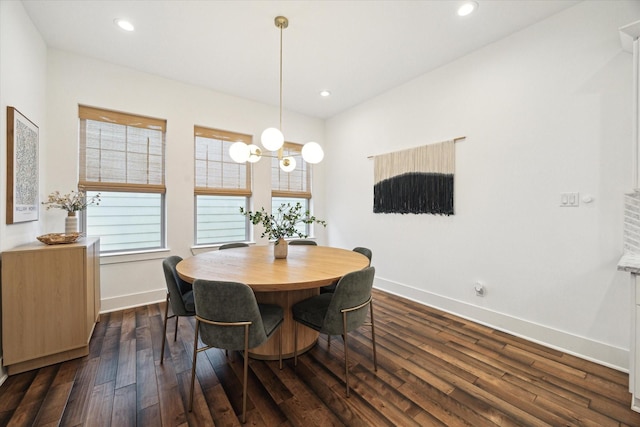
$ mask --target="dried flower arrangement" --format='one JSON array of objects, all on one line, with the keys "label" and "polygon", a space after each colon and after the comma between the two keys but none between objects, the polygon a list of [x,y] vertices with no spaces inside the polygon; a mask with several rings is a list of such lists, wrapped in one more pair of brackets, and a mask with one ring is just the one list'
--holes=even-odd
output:
[{"label": "dried flower arrangement", "polygon": [[93,204],[99,205],[100,200],[100,196],[99,192],[96,196],[87,199],[85,192],[81,191],[76,192],[72,190],[71,192],[63,195],[58,191],[50,193],[46,202],[41,203],[46,206],[47,210],[54,208],[65,210],[70,214],[75,214],[75,212],[84,210],[89,206]]}]

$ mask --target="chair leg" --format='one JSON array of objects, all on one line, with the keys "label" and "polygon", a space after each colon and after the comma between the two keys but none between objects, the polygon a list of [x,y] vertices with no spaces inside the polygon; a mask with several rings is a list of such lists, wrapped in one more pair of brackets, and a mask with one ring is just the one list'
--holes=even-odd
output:
[{"label": "chair leg", "polygon": [[194,339],[193,356],[191,376],[190,394],[189,401],[189,412],[192,412],[193,400],[194,389],[196,366],[198,349],[197,348],[199,332],[199,320],[196,318],[195,335]]},{"label": "chair leg", "polygon": [[248,364],[248,353],[249,331],[249,325],[245,325],[245,330],[244,357],[244,364],[243,387],[243,391],[242,414],[242,424],[246,423],[246,412],[247,390]]},{"label": "chair leg", "polygon": [[350,397],[349,382],[349,375],[348,352],[347,329],[347,318],[346,312],[343,312],[343,335],[344,345],[345,363],[346,397]]},{"label": "chair leg", "polygon": [[327,334],[328,349],[330,350],[331,340],[331,335],[329,334]]},{"label": "chair leg", "polygon": [[174,342],[178,341],[177,340],[178,324],[179,320],[179,316],[176,315],[176,321],[174,335]]},{"label": "chair leg", "polygon": [[372,301],[370,301],[370,315],[371,325],[372,339],[373,357],[374,365],[374,369],[377,373],[377,365],[376,346],[375,333],[374,318]]},{"label": "chair leg", "polygon": [[160,364],[163,364],[164,353],[165,347],[166,337],[166,333],[168,320],[169,302],[170,304],[169,297],[169,293],[167,293],[166,300],[165,314],[164,321],[163,338],[161,350],[161,357]]},{"label": "chair leg", "polygon": [[297,350],[298,332],[298,322],[295,322],[294,320],[294,367],[297,366]]}]

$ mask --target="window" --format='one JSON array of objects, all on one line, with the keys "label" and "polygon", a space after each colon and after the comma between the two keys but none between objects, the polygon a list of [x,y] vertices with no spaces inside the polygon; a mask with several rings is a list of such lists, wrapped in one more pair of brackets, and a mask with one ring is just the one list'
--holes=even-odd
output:
[{"label": "window", "polygon": [[[304,161],[301,154],[302,145],[286,142],[283,147],[282,157],[293,157],[296,162],[296,168],[291,172],[286,172],[281,169],[277,158],[273,158],[271,166],[272,184],[272,212],[275,212],[282,203],[290,203],[292,206],[299,202],[305,211],[310,210],[311,188],[311,166]],[[296,227],[304,234],[311,235],[309,224],[300,224]]]},{"label": "window", "polygon": [[243,241],[249,240],[249,229],[247,219],[240,214],[240,207],[247,208],[249,199],[251,195],[251,168],[250,163],[240,164],[233,161],[229,155],[229,147],[235,142],[241,141],[251,145],[252,137],[247,135],[195,126],[194,130],[195,140],[195,203],[196,221],[195,239],[196,245],[201,245]]},{"label": "window", "polygon": [[165,248],[165,200],[164,165],[166,121],[158,119],[84,106],[79,106],[80,128],[80,172],[78,187],[90,196],[100,193],[101,202],[82,212],[83,231],[90,235],[101,236],[101,253],[108,253]]},{"label": "window", "polygon": [[[300,203],[303,211],[309,210],[309,200],[305,198],[279,197],[272,197],[272,213],[276,212],[279,207],[284,203],[285,204],[289,203],[292,207],[296,205],[296,203]],[[310,235],[309,228],[309,224],[300,223],[295,226],[295,229],[304,235]]]}]

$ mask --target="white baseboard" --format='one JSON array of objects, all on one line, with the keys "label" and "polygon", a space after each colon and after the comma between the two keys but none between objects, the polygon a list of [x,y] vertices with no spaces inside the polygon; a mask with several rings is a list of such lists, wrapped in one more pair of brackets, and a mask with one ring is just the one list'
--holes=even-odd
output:
[{"label": "white baseboard", "polygon": [[[628,373],[629,361],[629,350],[620,348],[538,324],[503,313],[498,312],[399,283],[376,277],[375,282],[375,287],[382,290],[456,315],[551,348]],[[166,297],[166,288],[103,299],[101,299],[101,312],[105,313],[164,301]]]},{"label": "white baseboard", "polygon": [[426,305],[431,306],[461,317],[566,353],[624,372],[628,372],[629,366],[629,350],[620,348],[538,324],[506,314],[490,310],[464,302],[399,283],[376,277],[375,282],[376,288],[408,299]]},{"label": "white baseboard", "polygon": [[121,310],[134,307],[161,302],[166,300],[166,288],[133,294],[124,295],[115,297],[101,299],[101,308],[100,312],[104,313]]}]

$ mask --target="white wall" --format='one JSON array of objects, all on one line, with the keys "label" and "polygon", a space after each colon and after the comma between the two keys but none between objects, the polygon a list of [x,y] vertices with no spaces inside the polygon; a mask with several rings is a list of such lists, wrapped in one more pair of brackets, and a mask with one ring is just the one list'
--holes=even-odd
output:
[{"label": "white wall", "polygon": [[[617,28],[640,18],[640,2],[625,1],[605,2],[587,1],[360,105],[326,122],[326,167],[333,171],[326,179],[329,242],[337,246],[367,246],[373,250],[373,264],[377,269],[376,286],[619,368],[627,368],[630,329],[629,284],[626,275],[615,270],[622,251],[622,195],[631,189],[631,54],[622,52]],[[450,217],[423,215],[372,214],[373,162],[366,157],[466,135],[467,139],[456,144],[455,215]],[[595,201],[576,208],[559,208],[560,192],[580,192],[581,196],[591,195]],[[483,298],[475,296],[474,281],[484,281],[488,294]]]},{"label": "white wall", "polygon": [[[1,1],[0,6],[0,107],[1,111],[0,130],[0,162],[1,178],[4,184],[0,188],[0,247],[4,249],[32,240],[39,231],[41,225],[36,221],[6,225],[6,219],[6,125],[6,111],[8,106],[14,107],[39,127],[39,138],[40,156],[42,157],[43,148],[48,144],[48,136],[46,124],[46,46],[27,15],[21,3],[17,1]],[[46,161],[40,158],[40,185],[42,189],[44,180],[42,176],[46,170]]]},{"label": "white wall", "polygon": [[[46,162],[50,165],[45,187],[45,194],[54,190],[69,191],[77,186],[78,136],[78,104],[82,104],[149,116],[167,120],[166,153],[167,225],[169,252],[159,252],[153,260],[149,256],[102,258],[102,309],[106,311],[163,299],[166,291],[160,260],[172,253],[184,257],[190,256],[194,238],[194,197],[193,126],[199,125],[250,134],[257,140],[263,129],[278,122],[278,108],[222,94],[74,54],[57,50],[48,50],[48,110],[52,140],[45,153]],[[302,143],[312,139],[322,144],[324,140],[324,121],[285,112],[283,119],[287,140]],[[254,207],[270,206],[270,159],[264,159],[254,166]],[[322,219],[325,215],[322,202],[322,163],[314,168],[315,213]],[[60,231],[63,226],[63,212],[45,212],[47,231]],[[324,242],[324,230],[318,230],[319,242]],[[258,244],[267,244],[257,234]]]},{"label": "white wall", "polygon": [[[28,17],[21,3],[16,1],[0,1],[0,167],[2,184],[0,188],[0,250],[35,240],[35,236],[40,234],[41,223],[37,221],[7,225],[6,220],[6,133],[6,113],[8,105],[14,107],[39,127],[40,154],[43,148],[48,142],[48,135],[46,131],[46,110],[45,106],[46,92],[46,47],[37,31]],[[6,376],[2,366],[2,352],[0,348],[0,385]],[[40,160],[40,177],[46,172],[46,162]],[[40,185],[42,189],[43,182],[41,178]]]},{"label": "white wall", "polygon": [[[640,18],[640,2],[589,2],[579,5],[361,105],[325,123],[285,112],[286,138],[300,143],[312,138],[325,145],[326,160],[315,168],[315,213],[330,222],[325,235],[320,234],[320,242],[342,247],[367,246],[373,250],[377,276],[376,286],[620,368],[625,368],[629,342],[629,293],[627,277],[615,269],[621,252],[622,194],[631,189],[631,56],[621,51],[616,28]],[[168,252],[146,261],[105,260],[102,269],[103,310],[164,298],[164,284],[159,260],[169,253],[188,257],[193,239],[193,124],[257,134],[277,119],[277,107],[263,105],[56,50],[47,51],[18,1],[0,1],[0,107],[15,106],[40,126],[41,160],[41,193],[75,188],[77,177],[77,105],[81,103],[167,119]],[[366,157],[464,135],[468,138],[457,144],[456,215],[451,217],[420,215],[376,215],[372,213],[373,162]],[[41,211],[41,221],[5,226],[5,186],[0,190],[0,248],[6,248],[35,239],[38,234],[62,229],[63,213]],[[269,205],[268,161],[255,166],[254,207]],[[593,195],[595,202],[575,208],[559,208],[559,193],[567,190]],[[489,289],[486,298],[474,297],[473,282],[481,279]],[[0,154],[6,150],[6,122],[0,119]],[[1,170],[6,170],[6,159],[0,155]]]}]

